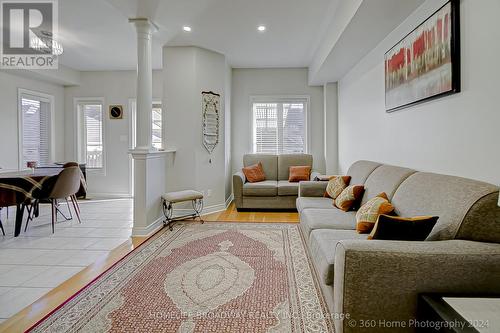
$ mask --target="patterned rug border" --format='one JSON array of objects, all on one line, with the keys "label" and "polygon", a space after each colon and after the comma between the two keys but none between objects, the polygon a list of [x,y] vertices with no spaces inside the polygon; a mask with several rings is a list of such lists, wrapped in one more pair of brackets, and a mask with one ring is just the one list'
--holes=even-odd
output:
[{"label": "patterned rug border", "polygon": [[[206,221],[204,225],[211,225],[215,227],[227,227],[232,224],[236,229],[238,226],[264,228],[269,227],[272,229],[289,229],[296,227],[306,256],[308,261],[308,266],[311,273],[319,303],[325,315],[324,319],[329,330],[334,333],[333,324],[329,315],[329,312],[324,295],[319,284],[320,282],[318,275],[313,265],[311,256],[306,244],[306,241],[298,222],[278,222],[226,221]],[[106,269],[63,302],[26,330],[25,332],[31,332],[66,305],[76,298],[103,277],[138,252],[159,238],[165,233],[169,232],[168,228],[163,227],[157,231]],[[186,226],[200,223],[197,221],[180,221],[175,224],[172,234],[178,232]]]}]

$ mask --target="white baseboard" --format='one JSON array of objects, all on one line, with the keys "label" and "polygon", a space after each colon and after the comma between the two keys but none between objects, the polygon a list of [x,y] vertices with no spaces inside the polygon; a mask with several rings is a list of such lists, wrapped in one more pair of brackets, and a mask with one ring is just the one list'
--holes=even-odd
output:
[{"label": "white baseboard", "polygon": [[132,198],[132,196],[128,193],[98,193],[88,192],[86,195],[86,197],[90,199],[95,198],[121,198],[119,199],[128,198]]},{"label": "white baseboard", "polygon": [[133,238],[135,236],[148,237],[152,235],[162,228],[163,227],[163,223],[165,219],[163,216],[162,216],[146,227],[140,227],[134,226],[132,229],[132,234]]},{"label": "white baseboard", "polygon": [[[224,204],[219,204],[206,207],[204,207],[200,215],[205,215],[214,213],[226,210],[226,203],[222,203]],[[174,208],[174,217],[179,216],[190,214],[195,211],[192,210],[194,209],[178,208]]]},{"label": "white baseboard", "polygon": [[[163,223],[165,218],[162,216],[145,228],[133,227],[132,232],[132,236],[143,236],[147,237],[152,235],[163,227]],[[203,208],[201,215],[205,215],[214,213],[226,210],[229,207],[233,200],[234,195],[231,195],[224,204],[219,204],[206,207]],[[191,209],[174,209],[174,217],[189,214],[194,211]]]}]

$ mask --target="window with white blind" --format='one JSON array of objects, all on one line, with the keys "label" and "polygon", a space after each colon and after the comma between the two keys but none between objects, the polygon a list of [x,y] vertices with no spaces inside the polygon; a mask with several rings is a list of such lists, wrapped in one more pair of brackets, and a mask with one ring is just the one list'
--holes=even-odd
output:
[{"label": "window with white blind", "polygon": [[[153,148],[160,150],[164,147],[163,138],[163,118],[162,103],[158,100],[154,100],[152,106],[152,144]],[[131,135],[130,148],[133,149],[136,144],[136,108],[137,108],[135,99],[129,100],[130,112],[130,117],[131,121],[130,126]]]},{"label": "window with white blind", "polygon": [[253,153],[281,154],[307,153],[307,118],[308,98],[252,98],[252,104],[253,126],[252,130],[253,134],[252,139],[253,149]]},{"label": "window with white blind", "polygon": [[89,101],[81,101],[77,102],[78,120],[78,144],[79,160],[86,162],[86,168],[91,169],[104,169],[104,146],[103,123],[103,103],[100,101]]},{"label": "window with white blind", "polygon": [[20,155],[19,153],[20,168],[26,168],[28,162],[36,162],[37,166],[46,166],[50,164],[51,156],[51,112],[53,104],[53,96],[20,89],[19,92],[19,112],[20,128],[19,147]]}]

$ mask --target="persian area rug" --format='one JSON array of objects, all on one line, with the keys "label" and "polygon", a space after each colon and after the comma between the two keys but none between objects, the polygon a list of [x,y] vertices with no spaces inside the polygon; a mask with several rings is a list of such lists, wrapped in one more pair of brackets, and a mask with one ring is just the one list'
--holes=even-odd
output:
[{"label": "persian area rug", "polygon": [[177,223],[172,232],[165,228],[105,273],[32,329],[33,332],[259,332],[332,332],[333,328],[319,286],[297,225],[288,224],[206,223],[202,224]]}]

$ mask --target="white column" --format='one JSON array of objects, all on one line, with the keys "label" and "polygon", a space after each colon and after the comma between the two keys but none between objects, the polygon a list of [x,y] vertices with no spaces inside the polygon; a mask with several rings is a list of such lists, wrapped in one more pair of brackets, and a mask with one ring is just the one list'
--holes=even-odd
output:
[{"label": "white column", "polygon": [[128,21],[134,24],[137,32],[137,54],[138,58],[137,73],[137,84],[136,133],[136,150],[146,150],[148,151],[152,149],[152,61],[151,54],[152,34],[156,29],[153,23],[146,18],[135,18]]},{"label": "white column", "polygon": [[326,169],[326,174],[333,175],[339,172],[338,131],[338,83],[328,83],[323,86],[324,100],[324,140],[325,138],[324,145]]},{"label": "white column", "polygon": [[134,216],[132,236],[148,236],[161,227],[163,219],[161,211],[161,195],[165,192],[166,180],[165,172],[166,168],[165,152],[152,151],[152,66],[151,53],[152,33],[157,30],[154,24],[146,18],[129,19],[129,21],[134,24],[137,32],[137,52],[138,56],[137,75],[136,145],[130,152],[134,161]]}]

